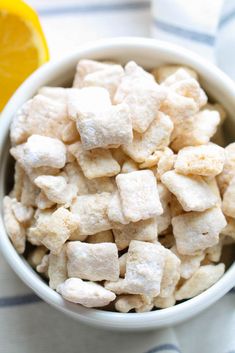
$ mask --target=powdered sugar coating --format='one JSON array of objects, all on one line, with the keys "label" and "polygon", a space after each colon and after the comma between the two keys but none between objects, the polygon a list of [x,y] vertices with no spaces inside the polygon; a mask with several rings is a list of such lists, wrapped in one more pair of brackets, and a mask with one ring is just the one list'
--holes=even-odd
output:
[{"label": "powdered sugar coating", "polygon": [[160,287],[164,269],[165,258],[164,249],[161,245],[155,244],[134,240],[132,240],[129,246],[128,254],[127,258],[125,280],[125,286],[127,293],[136,294],[140,294],[153,296],[157,296],[160,292]]},{"label": "powdered sugar coating", "polygon": [[122,207],[125,218],[130,221],[135,222],[153,217],[159,215],[163,212],[161,204],[159,198],[156,181],[152,172],[148,170],[143,171],[137,171],[125,174],[119,174],[116,178],[118,188],[120,195]]},{"label": "powdered sugar coating", "polygon": [[114,237],[115,237],[115,241],[119,250],[123,250],[123,249],[127,248],[132,240],[136,240],[152,242],[152,241],[157,240],[158,230],[158,225],[156,217],[155,218],[151,218],[146,220],[142,220],[138,222],[132,223],[131,221],[129,224],[120,226],[116,229],[113,229]]},{"label": "powdered sugar coating", "polygon": [[188,176],[180,174],[172,170],[165,173],[161,178],[162,183],[175,195],[185,211],[199,211],[201,212],[216,205],[217,199],[206,182],[199,176]]},{"label": "powdered sugar coating", "polygon": [[[15,153],[19,155],[19,162],[24,166],[30,168],[48,167],[55,168],[63,168],[65,164],[66,158],[66,152],[64,144],[60,140],[44,136],[38,135],[31,135],[28,139],[24,145],[20,145],[12,148],[11,152],[14,156]],[[19,152],[17,153],[17,149]]]},{"label": "powdered sugar coating", "polygon": [[227,224],[226,220],[220,208],[219,207],[215,207],[210,209],[203,212],[192,212],[188,213],[172,218],[173,232],[176,239],[176,246],[179,253],[185,255],[193,255],[199,251],[201,251],[218,243],[219,239],[219,235],[222,230]]},{"label": "powdered sugar coating", "polygon": [[80,235],[89,235],[97,233],[103,231],[111,229],[112,227],[107,215],[107,211],[110,200],[111,194],[105,192],[100,194],[93,194],[78,196],[71,206],[71,211],[76,217],[78,221],[78,227]]},{"label": "powdered sugar coating", "polygon": [[10,134],[11,140],[13,145],[20,144],[26,141],[28,137],[34,134],[56,138],[60,139],[64,126],[69,122],[68,118],[66,106],[63,102],[53,99],[47,97],[39,94],[24,104],[20,111],[16,115],[12,123],[11,128]]},{"label": "powdered sugar coating", "polygon": [[97,178],[108,176],[109,177],[116,175],[120,172],[120,167],[116,160],[112,156],[111,152],[106,149],[96,149],[89,151],[84,150],[81,143],[77,142],[76,144],[70,145],[69,150],[76,158],[84,174],[88,179],[92,179]]},{"label": "powdered sugar coating", "polygon": [[119,267],[117,246],[113,243],[109,243],[89,244],[77,241],[68,242],[67,246],[68,266],[68,277],[76,277],[87,280],[96,281],[108,280],[111,281],[117,281],[119,277]]},{"label": "powdered sugar coating", "polygon": [[116,295],[112,292],[106,289],[100,285],[93,282],[83,281],[77,277],[68,279],[57,287],[57,291],[67,300],[71,302],[81,304],[86,307],[102,307],[107,305],[115,299]]},{"label": "powdered sugar coating", "polygon": [[127,104],[121,104],[112,106],[108,109],[96,112],[89,112],[81,113],[79,118],[77,121],[77,126],[81,139],[83,147],[86,150],[97,148],[106,148],[111,147],[114,145],[121,145],[131,143],[133,138],[131,121],[130,110]]},{"label": "powdered sugar coating", "polygon": [[165,147],[169,145],[171,133],[173,130],[173,124],[169,117],[163,113],[159,112],[156,117],[146,131],[142,134],[134,131],[132,143],[124,145],[123,149],[126,154],[137,162],[141,163],[150,157],[152,153]]}]

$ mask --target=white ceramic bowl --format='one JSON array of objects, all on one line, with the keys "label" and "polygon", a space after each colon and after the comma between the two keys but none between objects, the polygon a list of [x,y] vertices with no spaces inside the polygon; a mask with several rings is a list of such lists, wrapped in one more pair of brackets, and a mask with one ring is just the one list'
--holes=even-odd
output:
[{"label": "white ceramic bowl", "polygon": [[131,313],[125,314],[113,312],[109,312],[93,309],[88,309],[78,305],[64,301],[61,296],[51,289],[32,269],[22,256],[18,255],[9,240],[5,230],[2,218],[2,199],[5,193],[8,174],[7,162],[9,157],[9,143],[8,136],[10,123],[15,112],[24,102],[35,94],[39,87],[46,85],[62,86],[71,83],[77,61],[82,58],[87,58],[100,60],[109,59],[124,63],[130,60],[134,60],[139,64],[148,69],[167,63],[187,64],[198,72],[203,86],[211,98],[222,103],[230,115],[227,126],[228,138],[235,137],[235,116],[231,115],[235,112],[235,85],[227,76],[214,66],[195,54],[180,47],[151,39],[137,38],[118,38],[98,42],[81,48],[59,61],[46,64],[27,79],[25,83],[18,89],[2,113],[0,121],[0,205],[1,209],[0,228],[0,247],[3,254],[12,268],[18,275],[39,297],[66,314],[76,319],[95,326],[109,329],[124,330],[148,330],[178,323],[192,317],[206,308],[216,301],[232,288],[235,283],[235,264],[232,265],[215,285],[196,297],[170,308],[144,313]]}]

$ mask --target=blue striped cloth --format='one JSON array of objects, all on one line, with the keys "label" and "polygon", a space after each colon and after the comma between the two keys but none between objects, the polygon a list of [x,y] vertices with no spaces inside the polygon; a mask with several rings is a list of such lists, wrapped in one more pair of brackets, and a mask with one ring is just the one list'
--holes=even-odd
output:
[{"label": "blue striped cloth", "polygon": [[[16,276],[0,256],[0,353],[45,353],[49,352],[64,353],[101,353],[105,352],[120,353],[189,353],[235,353],[235,291],[233,290],[217,303],[197,317],[183,324],[158,331],[134,334],[112,333],[88,327],[65,316],[43,302],[26,287]],[[115,36],[151,36],[161,39],[172,41],[194,50],[213,61],[235,79],[235,0],[224,1],[220,0],[76,0],[30,0],[29,3],[37,9],[49,44],[52,58],[56,58],[76,48],[83,43],[100,38]]]}]

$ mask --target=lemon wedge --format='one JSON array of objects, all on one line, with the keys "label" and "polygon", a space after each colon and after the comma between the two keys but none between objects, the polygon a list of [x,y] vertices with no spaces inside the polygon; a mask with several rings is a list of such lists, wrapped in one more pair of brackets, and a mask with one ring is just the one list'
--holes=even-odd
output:
[{"label": "lemon wedge", "polygon": [[1,0],[0,3],[0,111],[19,85],[35,70],[49,59],[49,53],[46,41],[36,12],[27,4],[20,0]]}]

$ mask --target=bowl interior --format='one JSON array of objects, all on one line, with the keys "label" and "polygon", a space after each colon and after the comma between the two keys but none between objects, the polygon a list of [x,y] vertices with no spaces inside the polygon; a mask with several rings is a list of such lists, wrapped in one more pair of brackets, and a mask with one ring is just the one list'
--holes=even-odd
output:
[{"label": "bowl interior", "polygon": [[[227,110],[228,118],[224,126],[224,130],[226,138],[226,143],[233,141],[235,136],[235,117],[233,113],[235,109],[235,88],[225,75],[193,54],[175,46],[170,46],[160,42],[148,40],[142,40],[136,41],[132,39],[130,41],[126,40],[116,41],[99,44],[83,49],[56,63],[49,63],[32,75],[19,89],[11,100],[2,114],[0,129],[0,204],[2,216],[2,197],[9,192],[13,184],[13,171],[14,161],[9,155],[9,124],[15,112],[24,102],[35,94],[39,87],[46,85],[67,87],[71,85],[75,70],[77,61],[82,58],[87,58],[99,60],[111,60],[123,64],[130,60],[134,60],[148,70],[166,63],[184,64],[193,67],[199,74],[201,84],[208,94],[211,100],[221,103]],[[232,265],[220,281],[199,296],[177,305],[171,308],[140,314],[131,313],[127,314],[116,313],[93,309],[87,309],[81,306],[66,302],[55,292],[34,272],[25,259],[16,253],[5,232],[3,222],[1,217],[0,224],[1,237],[0,244],[2,250],[8,261],[24,282],[46,301],[69,315],[89,323],[109,328],[116,328],[125,330],[132,329],[148,329],[167,325],[178,322],[191,316],[202,310],[221,296],[233,286],[231,281],[235,281],[235,265]]]}]

